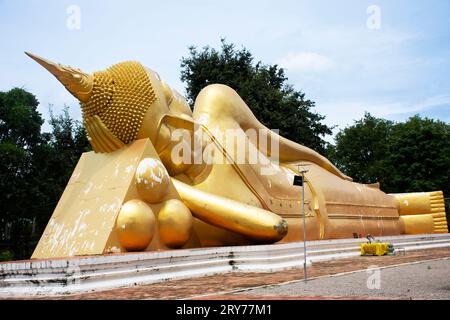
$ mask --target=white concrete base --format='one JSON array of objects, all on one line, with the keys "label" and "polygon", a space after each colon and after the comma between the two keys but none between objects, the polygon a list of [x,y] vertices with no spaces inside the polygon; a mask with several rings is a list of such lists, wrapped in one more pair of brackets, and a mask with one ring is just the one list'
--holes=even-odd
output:
[{"label": "white concrete base", "polygon": [[[303,242],[284,244],[208,248],[110,255],[77,257],[73,258],[23,261],[0,263],[0,296],[58,295],[94,291],[180,279],[233,272],[271,272],[296,268],[303,268],[304,261]],[[360,255],[359,244],[366,239],[345,239],[341,240],[307,241],[307,266],[314,262]],[[380,240],[392,243],[396,246],[411,250],[450,247],[450,234],[433,234],[431,235],[396,236],[376,238]]]}]

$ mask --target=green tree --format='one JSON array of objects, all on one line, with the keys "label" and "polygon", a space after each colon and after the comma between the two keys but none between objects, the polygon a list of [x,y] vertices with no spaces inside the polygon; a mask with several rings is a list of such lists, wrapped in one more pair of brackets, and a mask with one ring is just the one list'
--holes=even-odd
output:
[{"label": "green tree", "polygon": [[38,102],[35,96],[18,87],[6,92],[0,92],[0,195],[1,199],[0,220],[2,238],[5,238],[5,226],[9,231],[10,239],[2,239],[9,240],[16,257],[22,257],[25,253],[24,243],[28,243],[30,239],[30,233],[24,231],[31,225],[32,215],[27,208],[35,203],[35,196],[31,191],[37,182],[31,174],[32,170],[32,159],[35,152],[45,142],[42,138],[40,131],[43,120],[37,109]]},{"label": "green tree", "polygon": [[68,111],[68,107],[65,106],[61,114],[56,115],[49,109],[50,118],[49,122],[52,129],[50,133],[43,133],[47,144],[41,146],[35,153],[33,157],[33,169],[32,173],[39,183],[37,183],[33,192],[38,195],[39,201],[34,208],[35,226],[36,234],[40,235],[43,231],[77,163],[79,158],[82,153],[91,150],[86,135],[84,128],[80,122],[71,118]]},{"label": "green tree", "polygon": [[[15,88],[7,92],[0,92],[0,200],[1,204],[0,211],[0,252],[10,252],[2,256],[19,259],[28,258],[47,223],[68,181],[81,153],[90,149],[83,127],[79,123],[71,118],[66,106],[61,115],[55,115],[50,111],[50,124],[53,130],[49,133],[41,133],[41,127],[44,121],[37,110],[38,102],[35,96],[21,88]],[[2,247],[10,251],[3,251]]]},{"label": "green tree", "polygon": [[450,125],[442,121],[424,118],[417,115],[402,123],[398,123],[394,126],[389,143],[389,156],[387,161],[388,165],[393,171],[390,182],[387,186],[390,190],[397,192],[406,192],[423,191],[442,190],[447,198],[450,194]]},{"label": "green tree", "polygon": [[344,172],[356,181],[363,183],[370,183],[379,182],[384,186],[386,182],[386,177],[389,176],[389,170],[386,163],[389,151],[388,145],[394,122],[374,117],[370,113],[366,113],[363,119],[356,121],[353,125],[338,132],[335,138],[336,143],[334,148],[328,154],[332,161]]},{"label": "green tree", "polygon": [[321,153],[325,152],[326,143],[323,139],[324,136],[331,134],[331,128],[321,122],[325,118],[312,110],[315,106],[314,102],[305,98],[305,94],[294,89],[287,81],[284,70],[276,65],[266,65],[259,62],[255,63],[252,54],[246,49],[236,50],[234,45],[227,43],[223,38],[220,51],[206,46],[199,52],[196,47],[189,47],[189,57],[183,57],[181,61],[181,80],[186,83],[187,96],[189,103],[193,106],[196,96],[207,85],[216,83],[225,84],[235,89],[262,123],[270,129],[279,129],[280,135],[309,147]]},{"label": "green tree", "polygon": [[0,92],[0,143],[10,143],[22,148],[31,149],[41,142],[40,128],[44,121],[37,109],[39,103],[34,95],[20,88],[14,88],[7,92]]},{"label": "green tree", "polygon": [[421,117],[417,115],[404,122],[395,123],[366,114],[364,118],[355,122],[355,124],[340,131],[335,138],[336,144],[331,153],[331,158],[343,172],[353,177],[357,181],[364,183],[380,182],[382,189],[387,192],[410,192],[442,190],[447,197],[450,193],[448,182],[450,179],[450,125],[444,122]]}]

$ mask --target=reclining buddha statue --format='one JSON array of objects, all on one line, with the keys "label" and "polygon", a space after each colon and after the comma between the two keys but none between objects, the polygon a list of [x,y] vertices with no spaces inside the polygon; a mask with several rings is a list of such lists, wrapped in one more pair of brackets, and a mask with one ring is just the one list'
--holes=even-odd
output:
[{"label": "reclining buddha statue", "polygon": [[[390,195],[381,191],[378,184],[359,184],[344,174],[327,159],[313,150],[284,138],[260,123],[240,96],[230,87],[220,84],[207,85],[198,95],[192,112],[185,98],[162,80],[157,73],[135,61],[118,63],[105,70],[90,74],[26,53],[55,76],[80,103],[87,136],[93,150],[82,155],[54,212],[31,258],[43,258],[115,253],[131,251],[148,251],[215,246],[279,243],[301,241],[305,230],[308,240],[330,239],[422,233],[448,233],[442,191]],[[303,174],[303,187],[293,186],[294,176]],[[306,230],[303,229],[303,216],[306,222]]]}]

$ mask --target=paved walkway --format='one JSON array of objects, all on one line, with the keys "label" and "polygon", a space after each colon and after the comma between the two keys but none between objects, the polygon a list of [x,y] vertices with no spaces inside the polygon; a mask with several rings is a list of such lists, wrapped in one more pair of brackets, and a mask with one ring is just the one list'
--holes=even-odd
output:
[{"label": "paved walkway", "polygon": [[[450,299],[450,259],[437,260],[403,265],[385,268],[379,268],[375,266],[371,269],[338,276],[329,276],[313,279],[307,282],[299,281],[287,284],[254,289],[234,294],[239,298],[250,297],[257,297],[261,299],[281,296],[294,298],[315,296],[324,298],[331,297],[385,298],[392,299]],[[222,298],[227,299],[228,295]]]},{"label": "paved walkway", "polygon": [[[301,280],[303,276],[303,268],[273,273],[236,273],[171,281],[140,286],[73,295],[52,297],[38,297],[34,299],[218,299],[235,299],[239,297],[229,292],[254,287],[284,283],[290,281]],[[372,265],[385,266],[411,262],[450,257],[450,247],[427,250],[408,251],[405,255],[377,257],[358,257],[313,263],[308,272],[310,277],[316,277],[337,274],[350,271],[363,270]],[[272,296],[264,296],[264,299],[284,299],[283,295],[288,299],[334,298],[339,299],[344,298],[337,296],[328,296],[334,292],[322,292],[323,296],[319,296],[316,292],[309,291],[302,296],[296,295],[284,295],[272,294]],[[252,295],[248,292],[240,292],[241,299],[259,299],[260,295]],[[427,273],[417,276],[426,278]],[[368,298],[365,296],[355,297],[351,298]],[[365,271],[362,276],[368,277]],[[382,280],[384,272],[382,270]]]}]

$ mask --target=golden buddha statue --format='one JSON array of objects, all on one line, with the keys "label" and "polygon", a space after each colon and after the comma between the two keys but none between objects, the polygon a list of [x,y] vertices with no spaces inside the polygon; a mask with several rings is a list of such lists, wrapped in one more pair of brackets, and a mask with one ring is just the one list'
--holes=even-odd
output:
[{"label": "golden buddha statue", "polygon": [[[329,160],[312,150],[282,137],[261,124],[238,94],[230,87],[219,84],[208,85],[199,93],[192,112],[184,97],[160,79],[158,74],[136,62],[124,62],[92,74],[51,62],[37,56],[26,53],[54,75],[80,102],[88,138],[94,151],[83,154],[33,255],[37,258],[198,247],[299,241],[303,239],[302,204],[305,203],[306,232],[308,240],[347,238],[369,234],[377,236],[419,233],[448,232],[446,223],[442,192],[389,195],[381,191],[378,184],[367,185],[354,182],[335,167]],[[294,176],[306,168],[303,200],[301,188],[293,186]]]}]

